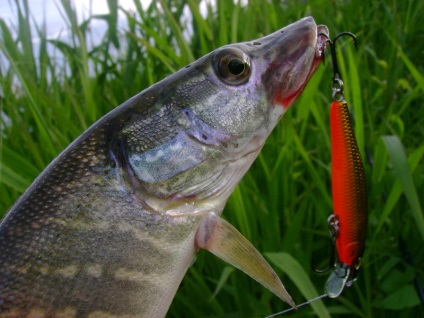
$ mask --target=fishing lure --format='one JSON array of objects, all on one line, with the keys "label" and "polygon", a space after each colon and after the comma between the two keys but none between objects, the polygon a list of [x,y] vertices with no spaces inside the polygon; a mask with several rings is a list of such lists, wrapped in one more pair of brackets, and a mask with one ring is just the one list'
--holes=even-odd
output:
[{"label": "fishing lure", "polygon": [[329,218],[330,235],[334,247],[334,241],[337,248],[338,261],[334,262],[334,269],[326,283],[325,289],[328,296],[334,298],[340,295],[345,285],[350,286],[354,280],[361,264],[361,260],[365,247],[367,219],[367,198],[365,174],[361,157],[353,129],[352,122],[343,91],[343,84],[338,67],[335,51],[335,43],[340,36],[347,35],[353,37],[356,48],[356,37],[351,33],[346,32],[339,34],[333,41],[327,40],[332,51],[333,71],[332,93],[333,100],[330,107],[330,124],[332,159],[331,167],[332,171],[332,181],[333,213]]},{"label": "fishing lure", "polygon": [[[357,46],[356,38],[352,33],[344,32],[338,35],[332,40],[322,33],[328,40],[323,43],[322,52],[326,45],[330,45],[333,67],[332,96],[333,100],[330,106],[330,126],[332,157],[331,167],[332,171],[332,181],[333,213],[328,219],[331,244],[330,264],[325,270],[314,270],[318,272],[326,272],[332,268],[333,270],[325,285],[325,294],[301,304],[297,308],[327,297],[333,298],[338,297],[346,286],[350,286],[355,279],[358,270],[361,264],[361,260],[365,247],[367,219],[367,198],[365,174],[361,157],[353,129],[352,122],[347,104],[344,98],[343,83],[338,67],[335,48],[336,40],[344,35],[350,35],[353,39],[356,48]],[[293,307],[284,311],[265,317],[270,318],[292,311]],[[337,247],[338,260],[335,259],[335,251]]]}]

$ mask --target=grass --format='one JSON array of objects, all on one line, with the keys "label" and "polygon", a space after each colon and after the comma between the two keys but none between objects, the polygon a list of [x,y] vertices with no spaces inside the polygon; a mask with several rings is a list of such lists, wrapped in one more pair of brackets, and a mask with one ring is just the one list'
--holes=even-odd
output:
[{"label": "grass", "polygon": [[[71,5],[65,0],[58,2],[70,32],[68,41],[47,39],[45,25],[30,28],[31,13],[25,0],[17,1],[17,35],[12,35],[11,27],[0,19],[0,52],[8,62],[0,65],[0,101],[1,123],[0,154],[0,214],[6,211],[39,173],[56,155],[98,118],[138,92],[213,49],[231,42],[255,39],[311,14],[318,23],[327,24],[333,36],[342,31],[352,31],[358,36],[358,52],[347,39],[339,42],[339,63],[345,83],[346,98],[354,113],[356,134],[365,162],[369,199],[369,218],[367,247],[358,281],[337,299],[328,299],[286,315],[295,316],[419,317],[424,315],[424,305],[419,300],[415,285],[424,286],[424,228],[422,198],[424,191],[424,107],[424,25],[421,20],[424,13],[424,4],[421,0],[401,1],[287,1],[251,1],[245,6],[225,0],[216,0],[216,6],[208,5],[206,15],[201,14],[198,0],[176,1],[157,1],[144,12],[139,4],[135,13],[123,11],[115,0],[109,0],[110,13],[80,21]],[[311,270],[311,264],[322,265],[328,261],[326,219],[331,212],[329,115],[331,66],[319,68],[298,102],[288,112],[272,134],[259,157],[229,200],[223,215],[246,236],[269,259],[297,304],[321,293],[327,276],[316,275]],[[288,307],[260,285],[207,252],[201,251],[185,278],[170,309],[168,317],[259,317]],[[100,45],[91,48],[92,32],[89,25],[95,20],[104,21],[109,27]],[[124,13],[128,26],[125,30],[117,29],[118,12]],[[30,39],[35,35],[41,39],[37,53]],[[187,7],[193,18],[186,20],[182,11]]]}]

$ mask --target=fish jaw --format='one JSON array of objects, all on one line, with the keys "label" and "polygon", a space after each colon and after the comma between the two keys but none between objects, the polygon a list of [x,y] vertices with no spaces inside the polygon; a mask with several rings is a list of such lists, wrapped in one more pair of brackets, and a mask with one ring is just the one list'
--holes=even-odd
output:
[{"label": "fish jaw", "polygon": [[286,109],[298,98],[311,77],[323,59],[323,54],[324,44],[329,34],[328,28],[323,25],[317,26],[312,17],[308,17],[287,26],[283,29],[270,35],[264,39],[265,51],[269,45],[275,48],[264,54],[259,50],[258,55],[262,55],[266,65],[266,69],[261,76],[261,80],[267,91],[269,101]]}]

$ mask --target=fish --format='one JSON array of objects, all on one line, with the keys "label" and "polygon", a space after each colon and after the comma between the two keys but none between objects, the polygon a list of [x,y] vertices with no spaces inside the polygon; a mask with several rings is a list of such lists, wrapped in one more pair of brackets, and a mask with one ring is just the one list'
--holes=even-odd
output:
[{"label": "fish", "polygon": [[131,98],[97,121],[52,161],[10,209],[0,225],[0,317],[164,317],[187,270],[192,264],[199,248],[207,250],[246,273],[291,306],[296,306],[277,275],[252,244],[230,224],[220,217],[228,198],[260,152],[266,139],[285,112],[300,95],[322,60],[322,47],[329,29],[323,25],[318,26],[312,17],[306,17],[267,36],[252,41],[222,46]]},{"label": "fish", "polygon": [[332,180],[333,214],[330,218],[330,228],[336,229],[336,236],[335,240],[338,256],[338,260],[333,271],[326,283],[325,290],[329,297],[334,298],[340,295],[345,285],[350,286],[357,275],[365,248],[368,214],[368,209],[365,173],[361,156],[356,140],[348,107],[345,100],[334,100],[330,107],[330,121],[332,160],[331,164],[332,170]]}]

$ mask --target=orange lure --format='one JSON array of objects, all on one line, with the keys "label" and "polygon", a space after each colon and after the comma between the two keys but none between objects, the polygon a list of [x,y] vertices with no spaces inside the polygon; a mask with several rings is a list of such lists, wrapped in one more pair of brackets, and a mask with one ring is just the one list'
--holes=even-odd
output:
[{"label": "orange lure", "polygon": [[333,214],[329,219],[330,230],[335,241],[338,254],[338,260],[331,275],[327,281],[325,288],[329,297],[338,297],[346,284],[350,286],[356,275],[361,263],[361,258],[364,253],[367,221],[367,198],[365,174],[361,157],[356,140],[349,111],[343,96],[343,83],[338,70],[334,44],[338,37],[345,34],[352,36],[356,42],[356,38],[350,33],[339,34],[333,41],[329,41],[332,52],[334,74],[333,81],[333,101],[330,107],[330,123],[332,158],[332,178]]},{"label": "orange lure", "polygon": [[367,197],[365,175],[362,161],[355,137],[349,112],[347,105],[345,101],[333,101],[331,105],[330,114],[331,139],[332,155],[332,190],[334,214],[338,223],[338,234],[336,240],[339,261],[350,268],[350,273],[348,278],[354,278],[356,271],[359,267],[361,258],[364,252],[367,220]]},{"label": "orange lure", "polygon": [[332,155],[332,189],[334,214],[338,219],[339,233],[336,240],[339,260],[343,263],[349,266],[354,266],[362,255],[365,247],[365,239],[367,220],[367,197],[365,177],[361,156],[358,148],[353,130],[349,112],[346,102],[333,101],[331,105],[330,114],[331,139]]}]

